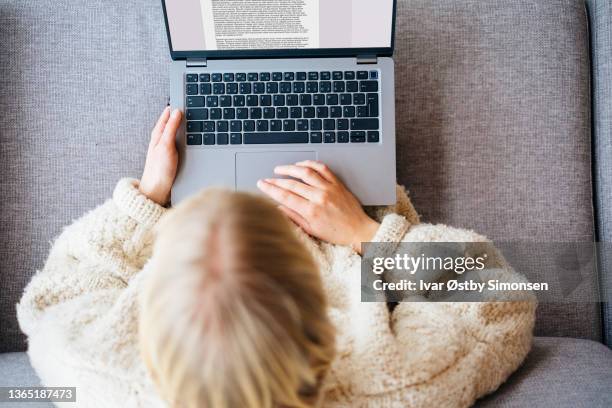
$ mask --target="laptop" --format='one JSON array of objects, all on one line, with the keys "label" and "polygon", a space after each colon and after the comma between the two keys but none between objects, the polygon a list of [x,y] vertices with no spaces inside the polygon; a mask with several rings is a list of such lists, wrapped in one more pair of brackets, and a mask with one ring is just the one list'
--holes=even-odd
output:
[{"label": "laptop", "polygon": [[396,0],[215,0],[162,0],[167,33],[172,61],[170,73],[170,105],[185,112],[184,123],[177,135],[180,168],[171,194],[173,205],[203,188],[215,186],[255,192],[258,179],[274,177],[274,166],[306,160],[317,160],[327,164],[364,205],[386,205],[395,203],[396,174],[393,49]]}]

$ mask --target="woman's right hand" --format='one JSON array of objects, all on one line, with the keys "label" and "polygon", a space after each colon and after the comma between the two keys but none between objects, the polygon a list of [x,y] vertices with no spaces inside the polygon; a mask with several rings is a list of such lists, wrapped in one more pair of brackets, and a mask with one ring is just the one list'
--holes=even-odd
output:
[{"label": "woman's right hand", "polygon": [[139,186],[139,191],[153,201],[161,205],[165,205],[169,202],[171,190],[176,175],[178,163],[178,153],[176,149],[175,140],[176,133],[181,123],[182,112],[176,108],[172,113],[170,107],[166,107],[157,122],[152,132],[144,169]]},{"label": "woman's right hand", "polygon": [[357,252],[361,254],[361,243],[370,241],[378,230],[379,224],[368,216],[357,199],[331,171],[325,164],[315,161],[304,161],[293,165],[279,166],[275,168],[275,173],[284,176],[292,177],[294,179],[282,178],[260,180],[257,185],[262,191],[280,204],[279,208],[292,220],[308,233],[322,240],[336,244],[350,246]]}]

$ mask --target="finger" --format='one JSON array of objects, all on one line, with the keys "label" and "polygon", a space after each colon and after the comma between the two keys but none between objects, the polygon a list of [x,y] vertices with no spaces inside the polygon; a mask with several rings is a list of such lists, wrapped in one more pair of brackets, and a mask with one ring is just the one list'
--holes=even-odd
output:
[{"label": "finger", "polygon": [[327,182],[317,171],[307,167],[294,165],[280,165],[282,166],[277,166],[274,170],[275,173],[279,175],[289,176],[294,178],[299,179],[310,185],[315,187],[322,188],[326,186]]},{"label": "finger", "polygon": [[310,201],[313,201],[320,196],[320,191],[313,187],[302,182],[292,179],[266,179],[265,181],[269,183],[289,191],[298,195]]},{"label": "finger", "polygon": [[298,166],[306,167],[314,170],[320,174],[323,178],[330,182],[337,182],[338,180],[334,173],[323,163],[318,161],[310,160],[307,160],[296,163],[297,167]]},{"label": "finger", "polygon": [[293,222],[305,231],[310,234],[310,226],[309,224],[301,215],[294,211],[284,206],[281,205],[277,207]]},{"label": "finger", "polygon": [[158,143],[161,136],[170,116],[170,108],[168,105],[163,111],[157,121],[151,134],[151,142],[154,146]]},{"label": "finger", "polygon": [[174,145],[176,133],[181,123],[182,113],[179,109],[175,109],[170,116],[168,120],[164,129],[162,137],[160,142],[168,146]]},{"label": "finger", "polygon": [[278,203],[299,213],[304,213],[309,201],[287,190],[267,182],[264,180],[259,180],[257,183],[257,187],[263,192]]}]

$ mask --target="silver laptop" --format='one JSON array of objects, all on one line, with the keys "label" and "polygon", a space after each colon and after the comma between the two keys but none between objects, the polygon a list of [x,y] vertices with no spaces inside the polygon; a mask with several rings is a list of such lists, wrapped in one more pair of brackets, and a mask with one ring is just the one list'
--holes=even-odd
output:
[{"label": "silver laptop", "polygon": [[396,163],[395,157],[394,68],[392,59],[396,0],[230,0],[162,0],[172,60],[170,103],[185,112],[185,122],[177,136],[180,164],[172,195],[173,204],[206,187],[219,186],[257,192],[258,179],[274,177],[274,166],[310,159],[322,161],[333,170],[364,205],[387,205],[395,202]]}]

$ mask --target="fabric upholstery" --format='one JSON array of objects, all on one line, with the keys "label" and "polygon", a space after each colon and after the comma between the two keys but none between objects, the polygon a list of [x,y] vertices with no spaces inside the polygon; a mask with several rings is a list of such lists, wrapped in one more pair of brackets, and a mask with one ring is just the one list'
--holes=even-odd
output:
[{"label": "fabric upholstery", "polygon": [[[584,4],[577,0],[508,1],[502,0],[400,0],[398,6],[396,41],[398,156],[398,179],[410,188],[416,205],[426,221],[444,222],[477,230],[496,240],[589,241],[593,233],[590,172],[588,56]],[[0,167],[1,245],[0,250],[0,351],[24,350],[24,339],[16,323],[14,306],[31,275],[42,266],[51,240],[67,223],[111,195],[113,183],[125,176],[138,177],[143,164],[149,131],[168,96],[169,53],[159,1],[0,0],[0,96],[1,100]],[[544,304],[539,309],[537,333],[599,339],[599,306],[594,303]],[[587,288],[578,296],[593,300],[595,277],[589,275]]]},{"label": "fabric upholstery", "polygon": [[[40,386],[40,382],[36,374],[30,364],[27,354],[22,352],[16,352],[12,353],[0,353],[0,387],[19,386],[23,387],[32,386]],[[13,403],[5,402],[0,402],[0,407],[5,408],[22,408],[26,406],[29,408],[51,408],[55,405],[51,403],[39,402],[33,402],[23,403],[17,402]]]},{"label": "fabric upholstery", "polygon": [[609,371],[612,366],[612,351],[600,343],[592,341],[563,338],[535,338],[532,350],[521,368],[516,372],[493,394],[477,402],[476,408],[535,407],[575,408],[604,408],[612,406],[612,378]]},{"label": "fabric upholstery", "polygon": [[[609,370],[612,365],[612,351],[600,344],[592,341],[560,338],[535,338],[533,348],[522,367],[514,374],[493,394],[477,402],[476,407],[480,408],[491,407],[507,407],[518,408],[522,407],[589,408],[606,408],[612,406],[612,395],[609,391],[612,387]],[[38,385],[38,380],[25,353],[0,353],[0,386],[19,385]],[[40,404],[37,408],[51,406]]]},{"label": "fabric upholstery", "polygon": [[[588,2],[590,22],[592,58],[593,104],[593,123],[595,202],[597,221],[598,240],[606,243],[600,253],[600,272],[603,300],[612,301],[612,3],[608,0],[594,0]],[[605,302],[603,306],[604,335],[606,343],[612,347],[612,302]]]},{"label": "fabric upholstery", "polygon": [[[531,1],[481,0],[407,0],[398,2],[395,57],[398,158],[398,179],[410,190],[415,206],[426,222],[441,222],[474,229],[497,241],[572,242],[591,242],[593,238],[593,219],[591,185],[590,105],[588,35],[584,2],[565,0]],[[542,303],[538,310],[536,334],[600,339],[601,333],[596,270],[592,269],[582,278],[587,281],[573,303]]]}]

